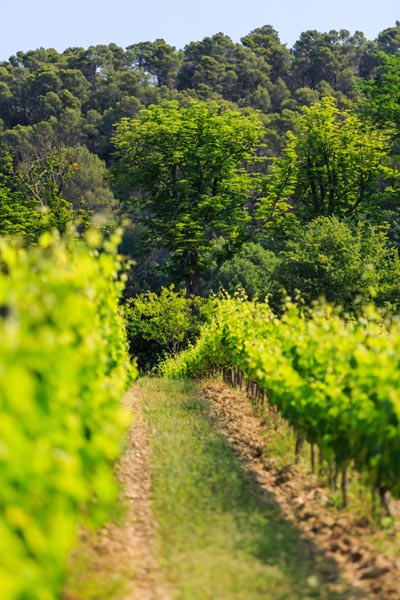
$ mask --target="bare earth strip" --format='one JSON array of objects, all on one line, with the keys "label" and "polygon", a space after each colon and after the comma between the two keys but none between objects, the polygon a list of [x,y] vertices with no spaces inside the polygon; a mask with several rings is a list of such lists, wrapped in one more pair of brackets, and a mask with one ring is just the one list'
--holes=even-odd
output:
[{"label": "bare earth strip", "polygon": [[[120,525],[109,524],[95,534],[83,534],[82,548],[78,549],[74,562],[82,561],[82,553],[86,555],[87,571],[79,576],[92,579],[95,583],[91,593],[84,592],[84,598],[111,598],[120,600],[170,600],[171,594],[164,581],[161,570],[156,558],[154,549],[156,533],[156,526],[151,515],[151,485],[150,452],[146,424],[143,414],[141,398],[137,389],[133,387],[124,398],[124,405],[134,414],[134,421],[127,435],[126,449],[117,467],[117,474],[122,490],[122,503],[125,508]],[[64,596],[64,600],[80,600],[80,595],[69,589]]]},{"label": "bare earth strip", "polygon": [[279,470],[265,462],[262,457],[266,430],[270,425],[263,424],[260,417],[255,414],[250,403],[243,394],[230,389],[220,383],[212,383],[203,388],[203,394],[222,434],[226,436],[230,444],[242,461],[243,467],[254,475],[262,489],[273,493],[284,514],[297,525],[305,537],[335,562],[352,589],[350,594],[346,585],[334,584],[333,589],[342,594],[344,599],[357,598],[379,600],[400,600],[400,562],[384,554],[373,551],[365,541],[366,526],[361,520],[346,514],[338,515],[329,510],[327,506],[328,500],[323,486],[311,480],[297,469],[295,465]]}]

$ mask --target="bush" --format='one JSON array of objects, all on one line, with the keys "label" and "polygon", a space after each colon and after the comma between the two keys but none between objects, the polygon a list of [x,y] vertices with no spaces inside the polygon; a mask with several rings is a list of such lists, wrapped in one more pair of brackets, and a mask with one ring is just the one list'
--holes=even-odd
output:
[{"label": "bush", "polygon": [[273,273],[279,263],[279,259],[273,251],[265,249],[259,244],[251,242],[244,245],[239,253],[221,267],[213,287],[217,291],[221,287],[230,294],[234,294],[236,290],[240,288],[244,290],[250,299],[256,297],[264,299],[272,290],[273,286]]},{"label": "bush", "polygon": [[199,331],[200,323],[200,298],[186,298],[184,291],[175,291],[173,284],[168,288],[162,288],[159,295],[149,291],[129,300],[125,310],[126,324],[131,353],[137,357],[140,369],[148,370],[155,366],[160,359],[166,355],[173,355],[179,352],[195,339]]},{"label": "bush", "polygon": [[0,495],[0,538],[2,542],[0,557],[0,597],[4,600],[52,600],[59,595],[66,569],[67,557],[75,541],[78,524],[93,526],[103,523],[117,493],[110,464],[119,454],[124,424],[119,402],[128,384],[130,370],[127,356],[125,334],[117,306],[123,283],[116,278],[121,264],[115,256],[116,241],[105,243],[101,254],[81,243],[56,241],[47,233],[40,240],[40,247],[24,250],[4,239],[0,240],[0,333],[0,465],[2,476]]},{"label": "bush", "polygon": [[[300,291],[302,298],[309,304],[322,297],[329,302],[343,307],[348,310],[353,310],[361,303],[375,299],[377,305],[382,305],[398,297],[399,261],[397,253],[389,248],[386,233],[378,228],[362,223],[357,225],[341,220],[336,217],[318,217],[303,227],[288,241],[285,251],[280,255],[281,261],[275,272],[276,285],[282,287],[293,297]],[[281,303],[277,291],[274,296],[275,305]]]}]

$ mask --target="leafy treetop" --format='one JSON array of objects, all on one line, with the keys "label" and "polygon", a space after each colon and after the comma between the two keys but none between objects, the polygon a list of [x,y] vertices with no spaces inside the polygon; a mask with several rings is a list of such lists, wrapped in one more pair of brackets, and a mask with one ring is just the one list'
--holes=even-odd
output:
[{"label": "leafy treetop", "polygon": [[188,294],[197,294],[200,276],[207,267],[206,258],[211,243],[221,237],[225,243],[221,252],[221,262],[234,249],[243,243],[249,217],[247,208],[250,195],[259,184],[259,177],[248,169],[256,160],[256,150],[264,131],[257,114],[244,115],[238,110],[225,109],[218,105],[193,101],[182,109],[177,102],[168,102],[144,108],[135,119],[124,119],[117,125],[115,141],[117,165],[114,169],[114,177],[126,193],[126,203],[135,211],[136,217],[146,225],[146,238],[152,247],[157,246],[169,252],[170,271],[177,281],[184,280]]}]

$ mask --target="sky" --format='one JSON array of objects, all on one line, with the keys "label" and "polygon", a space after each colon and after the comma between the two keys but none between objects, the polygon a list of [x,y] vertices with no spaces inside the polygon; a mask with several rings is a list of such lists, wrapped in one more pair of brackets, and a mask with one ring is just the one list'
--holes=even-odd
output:
[{"label": "sky", "polygon": [[291,48],[303,31],[314,29],[323,32],[332,29],[347,29],[352,33],[357,30],[364,32],[368,39],[374,39],[381,30],[394,25],[400,18],[400,0],[199,0],[195,2],[180,0],[70,0],[21,0],[17,2],[5,1],[1,10],[2,30],[0,41],[0,60],[6,60],[20,50],[24,52],[41,47],[54,48],[60,52],[69,47],[78,46],[86,48],[91,45],[115,43],[124,48],[131,44],[163,38],[171,45],[182,48],[191,41],[197,41],[221,31],[236,41],[254,29],[266,25],[271,25],[278,31],[281,41]]}]

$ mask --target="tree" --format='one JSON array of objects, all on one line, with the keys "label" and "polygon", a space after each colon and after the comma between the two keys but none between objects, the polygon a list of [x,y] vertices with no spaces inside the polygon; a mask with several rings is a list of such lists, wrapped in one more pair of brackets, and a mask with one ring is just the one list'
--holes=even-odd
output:
[{"label": "tree", "polygon": [[188,295],[198,293],[200,276],[207,270],[207,252],[214,239],[222,238],[224,242],[219,259],[220,264],[244,242],[249,217],[247,205],[252,190],[259,185],[259,177],[243,168],[255,162],[255,152],[263,133],[263,128],[256,114],[245,116],[238,111],[223,109],[217,105],[192,101],[186,108],[180,108],[178,102],[168,102],[142,110],[135,119],[122,119],[116,128],[115,144],[117,164],[113,171],[115,180],[126,193],[125,205],[133,210],[136,218],[146,225],[146,240],[150,247],[163,248],[169,252],[169,273],[176,282],[184,281]]},{"label": "tree", "polygon": [[400,49],[400,21],[396,20],[394,27],[387,28],[378,34],[376,42],[377,41],[379,49],[386,53],[390,55],[395,55],[399,53]]},{"label": "tree", "polygon": [[360,303],[374,299],[380,306],[398,297],[400,260],[396,251],[391,250],[388,246],[386,233],[372,226],[342,221],[336,217],[318,217],[297,231],[287,243],[285,250],[280,254],[280,261],[274,274],[276,285],[281,286],[293,297],[299,290],[306,303],[310,304],[321,297],[334,304],[339,305],[349,310],[354,310]]},{"label": "tree", "polygon": [[265,87],[270,86],[269,73],[271,68],[263,58],[252,52],[249,48],[235,43],[226,35],[219,33],[211,37],[206,37],[200,42],[192,42],[186,46],[182,65],[178,77],[178,90],[193,89],[199,92],[206,92],[208,98],[213,91],[219,93],[224,99],[235,102],[246,97],[256,91],[260,86]]},{"label": "tree", "polygon": [[107,171],[104,163],[97,155],[93,154],[84,146],[78,146],[65,149],[67,150],[69,159],[74,166],[74,170],[72,176],[67,178],[63,187],[63,196],[71,205],[77,211],[83,210],[88,211],[98,217],[102,216],[112,218],[112,209],[117,207],[116,201],[110,188],[109,182],[107,178]]},{"label": "tree", "polygon": [[[349,31],[342,29],[338,31],[332,30],[323,34],[315,30],[303,32],[293,48],[293,74],[299,86],[307,86],[314,89],[324,81],[330,84],[335,91],[339,90],[352,96],[354,89],[354,76],[358,74],[361,68],[362,62],[368,47],[368,43],[363,33],[358,31],[351,35]],[[365,70],[366,64],[362,66]]]},{"label": "tree", "polygon": [[243,245],[240,252],[222,266],[212,287],[217,293],[220,288],[222,288],[232,295],[240,288],[244,290],[247,296],[251,299],[257,297],[261,300],[267,296],[273,289],[273,275],[276,268],[280,261],[277,255],[271,250],[265,249],[259,244],[250,242]]},{"label": "tree", "polygon": [[177,51],[175,47],[169,45],[162,39],[156,39],[155,42],[143,42],[128,46],[127,51],[133,62],[138,68],[149,74],[156,79],[158,87],[165,86],[171,88],[175,86],[177,75],[182,62],[182,51]]},{"label": "tree", "polygon": [[300,34],[299,40],[294,44],[293,51],[293,69],[298,85],[301,87],[307,86],[313,89],[323,80],[333,83],[339,67],[337,58],[334,52],[329,34],[325,33],[321,33],[315,30],[309,30]]},{"label": "tree", "polygon": [[[88,215],[82,210],[75,210],[71,203],[65,198],[64,192],[67,181],[71,178],[78,168],[70,149],[57,142],[54,136],[49,136],[47,131],[36,128],[20,128],[19,132],[14,131],[12,148],[9,138],[0,157],[0,174],[5,186],[11,191],[11,198],[18,210],[26,211],[26,218],[36,223],[34,230],[38,233],[56,228],[60,233],[65,233],[72,222],[81,224],[87,220]],[[2,210],[7,212],[7,206],[3,203]]]},{"label": "tree", "polygon": [[277,162],[273,174],[275,178],[272,183],[270,193],[286,194],[288,200],[303,218],[308,219],[321,215],[352,216],[362,213],[371,214],[385,196],[385,180],[398,178],[398,173],[384,165],[390,150],[390,132],[363,123],[355,116],[346,111],[340,111],[332,98],[324,98],[321,102],[309,107],[304,107],[303,114],[296,120],[295,133],[289,133],[286,151]]},{"label": "tree", "polygon": [[29,198],[25,198],[20,192],[13,192],[4,184],[0,182],[0,235],[18,235],[23,236],[28,243],[36,241],[45,228],[43,216],[37,209],[36,204]]},{"label": "tree", "polygon": [[382,52],[375,54],[376,59],[380,64],[376,67],[374,77],[368,80],[359,83],[359,87],[363,93],[363,97],[360,102],[359,109],[363,116],[379,126],[384,126],[388,124],[393,124],[397,130],[397,137],[400,137],[400,55],[387,55]]},{"label": "tree", "polygon": [[159,294],[149,291],[129,299],[124,311],[128,338],[131,355],[139,357],[139,365],[140,369],[152,367],[159,361],[162,356],[175,354],[186,348],[190,341],[194,341],[199,331],[200,321],[195,315],[194,308],[199,308],[197,300],[185,298],[183,291],[175,291],[173,285],[168,288],[163,287]]},{"label": "tree", "polygon": [[279,78],[287,79],[291,64],[291,57],[290,52],[285,45],[281,43],[278,33],[271,25],[266,25],[262,27],[257,28],[241,39],[242,44],[250,49],[257,55],[263,58],[271,68],[270,76],[273,83]]}]

